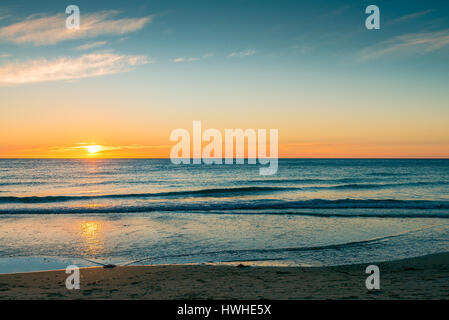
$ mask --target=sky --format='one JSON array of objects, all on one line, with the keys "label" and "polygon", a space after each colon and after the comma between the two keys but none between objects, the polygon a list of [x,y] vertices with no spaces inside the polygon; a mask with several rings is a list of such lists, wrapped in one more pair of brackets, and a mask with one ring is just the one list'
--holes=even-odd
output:
[{"label": "sky", "polygon": [[[74,0],[70,2],[3,0],[0,4],[0,158],[76,158],[81,157],[130,158],[167,158],[174,143],[169,140],[170,133],[179,127],[192,131],[192,121],[202,120],[203,129],[215,128],[223,132],[227,128],[279,129],[279,157],[311,158],[449,158],[449,1],[335,1],[327,0],[305,1],[232,1],[88,1]],[[380,30],[367,30],[365,7],[373,4],[380,8]],[[80,8],[80,30],[67,30],[65,7],[72,4]]]}]

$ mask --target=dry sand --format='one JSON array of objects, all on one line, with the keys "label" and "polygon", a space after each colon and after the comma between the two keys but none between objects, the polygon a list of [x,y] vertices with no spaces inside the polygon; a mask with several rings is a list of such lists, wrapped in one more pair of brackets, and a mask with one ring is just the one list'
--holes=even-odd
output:
[{"label": "dry sand", "polygon": [[332,267],[246,267],[194,265],[150,266],[131,266],[106,269],[99,267],[81,269],[81,290],[67,290],[65,286],[66,275],[64,270],[55,271],[0,275],[0,299],[449,299],[449,252],[433,255],[389,262],[378,263],[381,273],[381,289],[376,291],[368,291],[365,286],[367,264]]}]

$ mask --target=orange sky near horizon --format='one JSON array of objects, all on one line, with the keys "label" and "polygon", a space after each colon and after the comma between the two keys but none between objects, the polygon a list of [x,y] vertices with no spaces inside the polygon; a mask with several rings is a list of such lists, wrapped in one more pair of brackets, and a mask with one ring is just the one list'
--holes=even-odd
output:
[{"label": "orange sky near horizon", "polygon": [[[278,146],[279,154],[279,158],[449,158],[449,152],[443,152],[448,149],[443,145],[426,145],[414,146],[392,145],[351,145],[313,144],[305,143],[303,144],[281,144]],[[116,147],[108,145],[100,145],[100,151],[92,152],[88,150],[88,146],[96,146],[96,144],[88,144],[81,147],[78,144],[70,147],[41,147],[35,148],[31,147],[4,149],[1,150],[1,158],[60,158],[64,159],[77,158],[96,159],[119,158],[169,158],[171,148],[177,143],[172,141],[172,145],[150,146],[120,146]],[[247,156],[246,147],[245,145],[245,157]],[[223,145],[223,158],[225,148]],[[203,143],[202,148],[208,143]]]},{"label": "orange sky near horizon", "polygon": [[[344,110],[338,101],[318,104],[309,97],[281,101],[283,108],[259,107],[257,101],[246,105],[238,101],[210,103],[202,99],[195,104],[190,101],[176,102],[181,108],[173,108],[173,104],[163,100],[155,100],[143,94],[138,100],[122,92],[116,93],[114,100],[101,101],[98,94],[81,96],[76,99],[60,97],[61,93],[49,94],[47,90],[28,89],[28,96],[22,96],[20,88],[8,88],[8,108],[1,107],[0,128],[0,158],[169,158],[170,150],[176,143],[169,140],[170,134],[175,128],[184,128],[192,134],[192,121],[202,119],[202,131],[214,127],[224,135],[225,129],[279,129],[279,158],[449,158],[449,129],[447,125],[448,109],[443,109],[439,117],[419,107],[420,101],[410,102],[407,109],[388,102],[388,95],[377,99],[381,107],[372,102],[357,102],[358,107],[351,107],[355,102],[348,104]],[[83,145],[100,145],[106,147],[95,154],[89,154]],[[141,101],[152,101],[148,106]],[[435,105],[443,105],[440,99]]]}]

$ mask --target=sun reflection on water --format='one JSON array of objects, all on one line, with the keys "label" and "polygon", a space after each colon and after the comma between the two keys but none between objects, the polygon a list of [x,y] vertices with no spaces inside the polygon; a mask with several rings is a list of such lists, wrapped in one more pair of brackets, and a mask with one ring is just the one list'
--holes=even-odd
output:
[{"label": "sun reflection on water", "polygon": [[104,243],[102,239],[104,233],[103,228],[103,223],[96,221],[85,221],[80,223],[80,227],[81,231],[80,232],[85,248],[84,249],[84,253],[90,255],[94,256],[104,251]]}]

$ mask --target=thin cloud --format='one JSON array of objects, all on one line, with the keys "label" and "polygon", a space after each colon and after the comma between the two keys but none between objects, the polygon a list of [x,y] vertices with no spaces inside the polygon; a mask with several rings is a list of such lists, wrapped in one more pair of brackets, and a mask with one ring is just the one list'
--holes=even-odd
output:
[{"label": "thin cloud", "polygon": [[95,143],[77,143],[76,142],[77,146],[54,146],[47,149],[51,152],[61,152],[61,153],[79,150],[88,150],[90,146],[98,146],[100,151],[106,151],[127,150],[151,149],[164,149],[172,147],[171,145],[142,145],[136,144],[116,146],[111,146],[99,145]]},{"label": "thin cloud", "polygon": [[449,29],[441,31],[424,33],[415,33],[398,36],[386,41],[382,42],[377,45],[369,47],[359,52],[360,59],[364,61],[371,60],[385,56],[394,54],[415,53],[429,53],[445,47],[449,45]]},{"label": "thin cloud", "polygon": [[20,22],[0,28],[0,39],[20,44],[27,43],[31,43],[37,46],[44,45],[55,44],[62,41],[85,38],[91,38],[102,35],[121,35],[141,29],[152,20],[151,16],[139,18],[114,18],[120,12],[116,11],[101,11],[103,12],[81,14],[80,21],[81,19],[80,29],[67,29],[65,25],[65,21],[68,16],[63,14],[59,14],[52,16],[39,16],[33,15]]},{"label": "thin cloud", "polygon": [[180,57],[173,59],[172,61],[176,63],[188,62],[199,61],[199,60],[208,58],[213,56],[213,53],[207,53],[200,57],[192,57],[188,58]]},{"label": "thin cloud", "polygon": [[11,17],[11,11],[10,9],[3,6],[1,7],[0,8],[0,21],[3,20],[7,19]]},{"label": "thin cloud", "polygon": [[0,58],[7,58],[13,56],[10,54],[0,54]]},{"label": "thin cloud", "polygon": [[428,9],[430,10],[425,10],[423,11],[410,14],[406,15],[403,16],[394,20],[396,22],[402,22],[417,18],[419,17],[427,14],[434,11],[435,10]]},{"label": "thin cloud", "polygon": [[62,57],[52,60],[42,59],[11,63],[0,66],[0,85],[9,85],[52,81],[65,80],[70,80],[94,77],[124,72],[128,71],[139,65],[151,62],[146,56],[138,56],[120,55],[112,53],[93,53],[83,55],[77,58],[66,57]]},{"label": "thin cloud", "polygon": [[185,62],[189,62],[201,60],[198,58],[193,58],[195,57],[189,58],[184,58],[181,57],[173,59],[173,62],[178,63]]},{"label": "thin cloud", "polygon": [[86,50],[102,46],[107,44],[109,42],[105,41],[100,41],[96,42],[93,42],[84,44],[77,47],[78,50]]},{"label": "thin cloud", "polygon": [[229,54],[228,53],[228,57],[245,57],[254,55],[256,52],[256,50],[252,49],[248,49],[248,50],[237,52],[233,52]]}]

